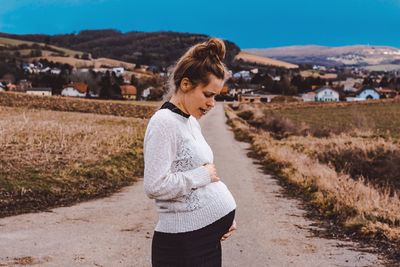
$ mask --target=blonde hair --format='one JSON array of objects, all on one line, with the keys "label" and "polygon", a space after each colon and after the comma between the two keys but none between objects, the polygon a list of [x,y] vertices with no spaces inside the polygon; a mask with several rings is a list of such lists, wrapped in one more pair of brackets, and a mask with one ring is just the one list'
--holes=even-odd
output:
[{"label": "blonde hair", "polygon": [[222,61],[225,56],[226,50],[224,42],[220,39],[216,38],[210,38],[208,41],[197,44],[189,48],[183,56],[179,59],[174,67],[169,80],[169,91],[164,98],[164,100],[169,100],[172,96],[175,93],[179,90],[180,84],[183,78],[188,78],[195,88],[198,85],[207,85],[209,82],[209,75],[212,74],[221,79],[226,80],[228,73],[226,67]]}]

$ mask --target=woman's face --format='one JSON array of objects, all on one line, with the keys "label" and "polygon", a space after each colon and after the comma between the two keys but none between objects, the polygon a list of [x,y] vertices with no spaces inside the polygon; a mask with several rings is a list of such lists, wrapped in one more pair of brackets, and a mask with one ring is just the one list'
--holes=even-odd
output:
[{"label": "woman's face", "polygon": [[209,80],[210,82],[206,85],[201,85],[201,84],[197,86],[191,90],[185,93],[184,97],[185,101],[184,100],[185,106],[189,114],[193,116],[197,119],[199,119],[215,106],[215,102],[214,97],[220,93],[222,89],[224,84],[223,80],[218,78],[212,74],[209,74]]}]

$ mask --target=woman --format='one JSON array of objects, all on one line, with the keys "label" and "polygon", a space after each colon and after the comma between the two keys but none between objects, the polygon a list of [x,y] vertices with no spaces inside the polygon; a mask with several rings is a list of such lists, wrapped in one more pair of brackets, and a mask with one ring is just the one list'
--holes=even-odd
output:
[{"label": "woman", "polygon": [[152,265],[156,267],[161,266],[221,266],[221,241],[229,237],[236,228],[236,224],[234,220],[236,204],[234,199],[224,183],[220,181],[213,163],[213,152],[202,135],[198,120],[215,106],[214,96],[220,93],[227,76],[227,71],[222,61],[225,55],[225,45],[221,40],[213,38],[205,42],[191,47],[178,61],[171,76],[171,97],[151,118],[147,127],[144,142],[144,159],[145,163],[144,180],[144,186],[147,196],[155,200],[159,216],[159,220],[156,226],[152,242]]}]

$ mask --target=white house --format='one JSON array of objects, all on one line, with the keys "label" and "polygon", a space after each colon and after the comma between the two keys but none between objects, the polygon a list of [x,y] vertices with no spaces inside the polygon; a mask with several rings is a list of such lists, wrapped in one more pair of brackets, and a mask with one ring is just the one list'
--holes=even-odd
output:
[{"label": "white house", "polygon": [[57,68],[52,68],[54,69],[51,69],[50,73],[51,71],[51,74],[59,75],[61,72],[61,70]]},{"label": "white house", "polygon": [[3,84],[3,82],[0,82],[0,91],[5,91],[6,85],[7,84]]},{"label": "white house", "polygon": [[253,68],[255,69],[251,69],[250,72],[254,74],[257,74],[259,72],[258,68]]},{"label": "white house", "polygon": [[339,93],[336,91],[328,87],[323,87],[317,90],[316,89],[315,101],[324,102],[335,102],[339,101]]},{"label": "white house", "polygon": [[113,72],[117,75],[115,76],[119,76],[123,74],[124,72],[124,68],[122,67],[115,67],[113,69],[112,67],[112,72]]},{"label": "white house", "polygon": [[51,96],[52,94],[52,89],[50,88],[30,88],[26,90],[26,92],[27,94],[43,96]]},{"label": "white house", "polygon": [[149,87],[145,89],[142,91],[142,92],[141,96],[146,99],[150,94],[151,89],[153,89],[153,87]]},{"label": "white house", "polygon": [[234,79],[235,78],[242,78],[246,80],[250,80],[251,79],[250,72],[245,70],[243,70],[241,71],[233,74]]},{"label": "white house", "polygon": [[358,92],[357,93],[356,98],[359,98],[364,100],[375,99],[380,99],[380,95],[378,91],[375,88],[371,87],[364,87]]},{"label": "white house", "polygon": [[80,97],[85,97],[86,95],[86,93],[81,93],[76,89],[72,87],[67,87],[63,89],[61,93],[62,96]]},{"label": "white house", "polygon": [[348,102],[355,101],[362,101],[376,99],[380,99],[380,95],[378,91],[375,88],[371,87],[365,87],[363,88],[357,92],[356,91],[356,95],[351,97],[346,97],[346,101],[350,101]]}]

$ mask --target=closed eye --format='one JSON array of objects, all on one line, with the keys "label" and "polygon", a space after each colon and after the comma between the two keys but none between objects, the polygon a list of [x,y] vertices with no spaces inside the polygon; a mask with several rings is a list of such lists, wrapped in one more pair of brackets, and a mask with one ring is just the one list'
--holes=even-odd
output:
[{"label": "closed eye", "polygon": [[212,97],[216,95],[214,94],[210,93],[212,94],[208,93],[204,93],[204,94],[207,98],[211,98]]}]

